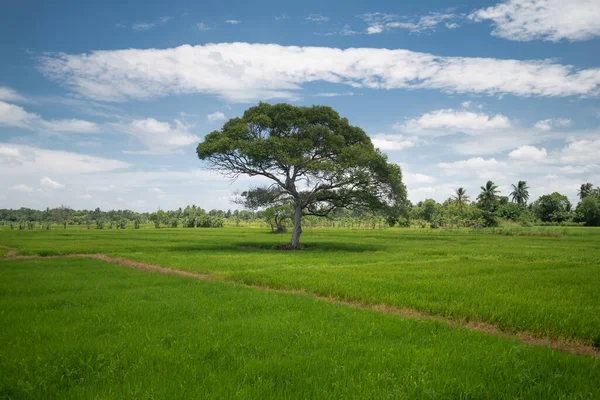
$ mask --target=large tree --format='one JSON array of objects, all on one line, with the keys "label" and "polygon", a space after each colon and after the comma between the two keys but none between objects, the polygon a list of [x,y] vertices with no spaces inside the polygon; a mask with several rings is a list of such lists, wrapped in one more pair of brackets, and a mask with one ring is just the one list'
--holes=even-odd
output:
[{"label": "large tree", "polygon": [[529,194],[528,190],[529,188],[526,181],[519,181],[517,185],[511,184],[513,190],[510,195],[513,202],[517,203],[517,204],[521,206],[525,206],[529,198]]},{"label": "large tree", "polygon": [[290,247],[300,248],[301,220],[303,215],[326,216],[335,209],[362,207],[385,212],[389,214],[402,208],[406,200],[406,191],[399,166],[388,162],[387,157],[374,147],[368,135],[360,127],[351,126],[346,118],[342,118],[332,108],[324,106],[298,107],[287,104],[272,105],[262,103],[246,110],[241,118],[234,118],[225,123],[222,130],[209,133],[197,148],[198,158],[208,161],[212,168],[234,179],[241,175],[258,176],[271,180],[271,184],[257,190],[268,190],[272,195],[273,205],[290,201],[293,206],[293,231]]}]

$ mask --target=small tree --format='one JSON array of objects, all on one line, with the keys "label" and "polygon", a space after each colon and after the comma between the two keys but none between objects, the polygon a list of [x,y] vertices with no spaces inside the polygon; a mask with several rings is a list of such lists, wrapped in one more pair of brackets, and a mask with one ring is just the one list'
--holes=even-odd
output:
[{"label": "small tree", "polygon": [[68,222],[71,221],[74,211],[70,207],[63,205],[59,206],[61,207],[56,208],[51,211],[52,219],[59,224],[63,225],[63,229],[66,229]]},{"label": "small tree", "polygon": [[394,209],[394,202],[406,202],[406,190],[403,184],[400,166],[387,162],[387,157],[374,147],[369,137],[362,129],[350,125],[347,119],[340,117],[332,108],[323,106],[297,107],[287,104],[272,105],[262,103],[245,111],[243,117],[230,119],[220,131],[215,131],[207,135],[197,148],[198,158],[208,161],[212,168],[234,179],[241,175],[260,176],[272,181],[272,185],[261,188],[278,191],[277,201],[288,201],[294,205],[293,230],[290,247],[296,249],[300,248],[301,222],[303,215],[326,216],[335,209],[361,207],[382,210],[391,214]]},{"label": "small tree", "polygon": [[517,185],[512,184],[513,191],[510,193],[511,200],[520,206],[525,206],[529,198],[529,194],[528,190],[529,188],[527,185],[526,181],[519,181]]},{"label": "small tree", "polygon": [[481,187],[481,192],[478,197],[478,202],[480,207],[485,210],[490,212],[494,211],[499,201],[497,193],[499,193],[498,186],[492,181],[487,181],[486,185]]},{"label": "small tree", "polygon": [[545,222],[563,222],[569,218],[571,210],[571,203],[567,197],[557,192],[542,196],[532,204],[532,208],[536,217]]}]

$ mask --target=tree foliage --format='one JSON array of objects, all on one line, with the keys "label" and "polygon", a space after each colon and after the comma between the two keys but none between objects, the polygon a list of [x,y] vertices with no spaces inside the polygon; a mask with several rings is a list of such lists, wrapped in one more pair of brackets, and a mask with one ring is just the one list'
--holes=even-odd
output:
[{"label": "tree foliage", "polygon": [[248,109],[241,118],[234,118],[225,123],[222,129],[208,134],[197,148],[198,158],[208,161],[211,167],[234,179],[241,175],[258,176],[271,180],[271,185],[259,189],[273,194],[275,203],[288,201],[294,205],[294,230],[291,242],[291,247],[298,248],[301,231],[301,218],[305,215],[326,216],[336,209],[363,207],[392,214],[396,210],[395,203],[406,201],[406,191],[399,166],[388,162],[386,156],[374,147],[369,137],[362,129],[350,125],[347,119],[341,117],[332,108],[324,106],[298,107],[287,104],[272,105],[262,103]]}]

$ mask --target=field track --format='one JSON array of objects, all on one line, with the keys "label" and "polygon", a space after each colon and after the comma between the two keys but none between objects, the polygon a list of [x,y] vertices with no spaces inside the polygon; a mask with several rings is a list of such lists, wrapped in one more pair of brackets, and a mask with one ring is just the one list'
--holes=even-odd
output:
[{"label": "field track", "polygon": [[[519,340],[521,342],[532,345],[550,347],[557,350],[574,354],[587,355],[600,358],[600,349],[585,344],[577,341],[563,341],[535,336],[528,332],[520,332],[516,334],[508,333],[489,323],[450,319],[432,315],[413,309],[392,307],[387,305],[369,305],[356,302],[343,301],[332,297],[324,297],[301,290],[290,290],[274,289],[267,286],[243,284],[242,283],[219,279],[222,282],[262,290],[275,292],[309,296],[319,300],[366,310],[372,310],[386,314],[395,315],[405,318],[415,318],[433,320],[443,322],[450,326],[462,326],[472,330],[478,331],[493,335],[498,335]],[[117,265],[149,272],[155,272],[165,274],[177,275],[194,279],[205,280],[214,280],[210,274],[201,274],[147,264],[121,258],[114,258],[101,254],[78,254],[43,256],[35,255],[19,256],[16,249],[1,245],[1,249],[8,250],[3,259],[8,260],[18,260],[86,258],[98,260]]]}]

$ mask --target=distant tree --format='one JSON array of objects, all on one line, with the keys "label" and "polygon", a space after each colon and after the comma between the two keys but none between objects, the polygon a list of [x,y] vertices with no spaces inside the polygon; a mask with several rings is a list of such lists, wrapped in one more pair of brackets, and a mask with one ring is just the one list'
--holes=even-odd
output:
[{"label": "distant tree", "polygon": [[387,162],[387,157],[374,147],[369,137],[362,129],[352,126],[334,110],[326,106],[298,107],[287,104],[272,105],[262,103],[245,111],[243,117],[229,120],[220,131],[215,131],[207,135],[197,148],[198,158],[208,161],[213,168],[234,179],[241,175],[260,176],[273,181],[271,186],[280,192],[279,199],[288,200],[294,205],[293,230],[290,247],[299,249],[302,230],[301,222],[303,215],[326,216],[336,209],[345,208],[365,207],[392,212],[394,203],[406,201],[406,190],[403,184],[400,166]]},{"label": "distant tree", "polygon": [[511,185],[513,190],[510,195],[512,201],[516,203],[521,206],[525,206],[528,200],[529,196],[528,188],[526,181],[519,181],[516,186],[513,184]]},{"label": "distant tree", "polygon": [[572,205],[567,197],[555,191],[554,193],[542,196],[532,204],[532,209],[536,217],[545,222],[562,222],[569,219]]},{"label": "distant tree", "polygon": [[578,193],[580,200],[582,200],[586,197],[590,195],[594,192],[594,188],[592,183],[586,183],[581,185],[579,190]]},{"label": "distant tree", "polygon": [[584,222],[586,226],[600,226],[600,199],[599,199],[592,195],[589,195],[584,197],[582,201],[578,205],[575,212],[579,221]]},{"label": "distant tree", "polygon": [[459,187],[459,188],[455,190],[455,194],[452,197],[452,202],[455,202],[460,210],[462,210],[463,209],[465,205],[469,203],[470,196],[466,195],[466,189]]},{"label": "distant tree", "polygon": [[57,223],[63,225],[63,229],[66,229],[68,223],[71,219],[74,212],[70,207],[63,205],[59,207],[51,210],[52,219]]},{"label": "distant tree", "polygon": [[487,181],[486,185],[481,187],[481,192],[478,197],[478,201],[481,207],[485,210],[490,211],[494,211],[495,208],[498,202],[498,197],[497,193],[499,193],[498,186],[492,181]]}]

